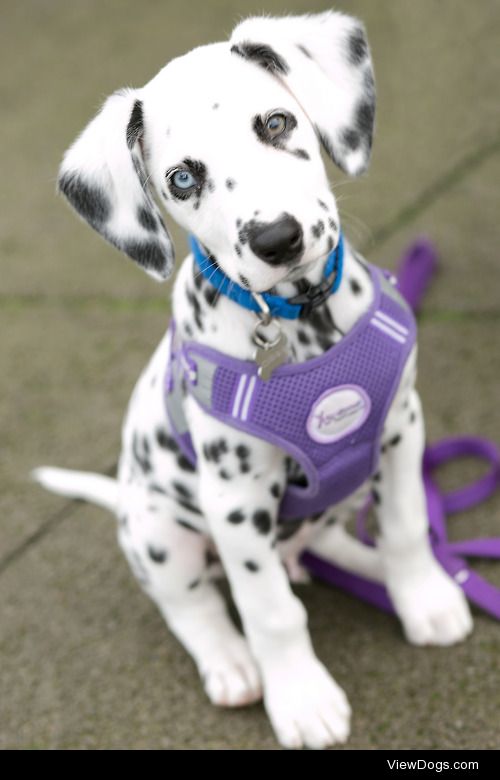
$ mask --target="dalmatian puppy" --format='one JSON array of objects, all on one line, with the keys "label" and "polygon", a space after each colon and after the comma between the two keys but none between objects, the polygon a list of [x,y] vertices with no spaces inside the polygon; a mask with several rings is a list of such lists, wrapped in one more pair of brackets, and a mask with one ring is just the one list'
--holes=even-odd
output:
[{"label": "dalmatian puppy", "polygon": [[[378,471],[352,495],[318,515],[278,524],[280,502],[288,485],[304,482],[300,467],[279,447],[212,417],[184,387],[182,405],[197,459],[195,465],[179,447],[166,415],[164,381],[172,334],[166,334],[139,380],[127,411],[117,479],[50,468],[37,469],[36,478],[50,490],[96,502],[117,515],[119,542],[139,583],[157,605],[171,630],[195,660],[208,697],[215,705],[235,707],[262,699],[278,740],[286,748],[323,748],[347,741],[351,711],[346,696],[314,652],[304,607],[291,590],[289,579],[302,576],[297,557],[304,548],[386,584],[408,640],[415,645],[451,645],[471,632],[471,618],[461,590],[438,565],[429,547],[421,466],[425,426],[415,384],[416,349],[412,349],[385,422]],[[65,155],[58,184],[74,208],[99,233],[160,282],[172,273],[175,252],[160,213],[163,208],[199,241],[214,268],[243,289],[257,293],[269,290],[288,299],[319,283],[326,258],[340,240],[339,212],[320,155],[321,146],[342,170],[354,176],[364,172],[369,162],[375,109],[375,91],[370,54],[363,27],[357,20],[334,11],[309,16],[247,19],[237,26],[229,41],[202,46],[170,62],[145,87],[114,93]],[[189,255],[179,269],[173,292],[173,311],[179,340],[190,340],[243,360],[254,360],[253,334],[258,315],[224,295]],[[375,292],[364,260],[345,242],[343,281],[338,290],[300,319],[282,319],[289,360],[296,364],[316,358],[342,340],[368,310]],[[380,533],[376,550],[364,550],[344,531],[344,524],[372,490]],[[244,636],[233,626],[214,580],[223,571],[227,577],[244,627]]]}]

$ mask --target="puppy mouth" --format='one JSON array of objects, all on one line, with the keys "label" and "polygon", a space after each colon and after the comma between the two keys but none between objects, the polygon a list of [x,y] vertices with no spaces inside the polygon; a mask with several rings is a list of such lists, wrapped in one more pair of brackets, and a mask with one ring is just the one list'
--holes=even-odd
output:
[{"label": "puppy mouth", "polygon": [[318,263],[321,258],[317,258],[313,260],[306,263],[299,263],[285,274],[280,281],[283,282],[291,282],[296,281],[301,278],[305,275]]},{"label": "puppy mouth", "polygon": [[304,277],[319,264],[325,262],[330,254],[335,250],[338,244],[338,238],[331,248],[327,250],[313,259],[306,262],[300,262],[291,269],[287,271],[285,275],[280,280],[280,282],[294,282]]}]

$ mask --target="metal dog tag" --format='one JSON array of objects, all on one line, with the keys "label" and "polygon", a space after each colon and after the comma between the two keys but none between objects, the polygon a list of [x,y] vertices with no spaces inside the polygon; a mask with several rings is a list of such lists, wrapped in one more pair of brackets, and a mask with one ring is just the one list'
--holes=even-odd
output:
[{"label": "metal dog tag", "polygon": [[287,348],[287,339],[278,326],[277,336],[271,341],[267,341],[263,336],[262,332],[265,326],[263,322],[258,322],[254,331],[254,341],[257,346],[254,358],[258,366],[258,375],[263,381],[267,381],[271,376],[275,369],[288,361],[289,356]]}]

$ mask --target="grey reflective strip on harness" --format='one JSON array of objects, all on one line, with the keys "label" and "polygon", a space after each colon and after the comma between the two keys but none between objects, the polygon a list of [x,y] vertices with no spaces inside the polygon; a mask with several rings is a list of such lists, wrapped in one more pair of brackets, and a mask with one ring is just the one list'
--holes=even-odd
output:
[{"label": "grey reflective strip on harness", "polygon": [[193,448],[183,404],[185,394],[182,387],[184,381],[189,387],[189,392],[203,408],[212,408],[212,393],[217,364],[203,357],[197,357],[196,367],[186,367],[180,357],[183,349],[177,345],[174,337],[171,342],[171,346],[165,401],[167,413],[173,434],[186,457],[194,464],[196,463],[196,455]]}]

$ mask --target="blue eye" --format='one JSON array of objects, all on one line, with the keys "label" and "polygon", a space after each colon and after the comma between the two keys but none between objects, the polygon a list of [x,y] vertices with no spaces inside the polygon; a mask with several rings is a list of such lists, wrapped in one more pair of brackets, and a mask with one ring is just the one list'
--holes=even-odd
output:
[{"label": "blue eye", "polygon": [[266,129],[268,134],[272,139],[284,133],[287,127],[287,118],[284,113],[279,112],[275,112],[269,116],[266,121]]},{"label": "blue eye", "polygon": [[188,190],[193,188],[197,186],[197,181],[191,172],[186,169],[178,169],[171,175],[170,179],[176,188],[180,190]]}]

